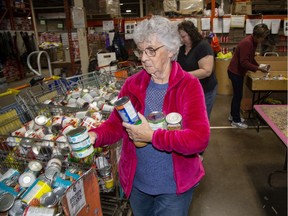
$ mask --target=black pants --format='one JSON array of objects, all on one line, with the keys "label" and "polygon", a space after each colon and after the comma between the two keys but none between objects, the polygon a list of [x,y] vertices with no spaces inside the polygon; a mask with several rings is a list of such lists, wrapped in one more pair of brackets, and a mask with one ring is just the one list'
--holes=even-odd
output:
[{"label": "black pants", "polygon": [[228,76],[232,83],[233,91],[233,96],[231,104],[231,109],[230,113],[233,118],[233,121],[237,123],[240,122],[241,122],[240,114],[240,110],[241,102],[243,94],[243,87],[244,77],[242,76],[237,75],[233,73],[228,70]]}]

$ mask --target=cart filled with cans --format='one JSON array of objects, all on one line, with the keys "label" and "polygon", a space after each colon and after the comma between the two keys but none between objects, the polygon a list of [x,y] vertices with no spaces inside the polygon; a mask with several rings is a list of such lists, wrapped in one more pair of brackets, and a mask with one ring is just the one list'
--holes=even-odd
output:
[{"label": "cart filled with cans", "polygon": [[99,70],[87,74],[45,83],[30,87],[20,92],[16,97],[17,104],[22,113],[30,117],[19,123],[19,128],[5,131],[0,137],[0,212],[7,212],[11,215],[65,215],[83,213],[82,209],[90,205],[85,200],[85,205],[73,207],[73,203],[82,196],[73,194],[70,189],[80,187],[79,191],[86,192],[85,196],[91,195],[88,191],[89,183],[82,183],[90,179],[93,183],[93,188],[99,188],[101,203],[101,210],[97,209],[98,215],[124,215],[129,212],[128,202],[123,198],[117,176],[117,165],[121,148],[121,142],[102,148],[94,148],[87,133],[90,128],[98,127],[102,122],[106,120],[113,109],[120,88],[127,77],[121,70],[121,76],[117,76],[106,73],[99,74]]}]

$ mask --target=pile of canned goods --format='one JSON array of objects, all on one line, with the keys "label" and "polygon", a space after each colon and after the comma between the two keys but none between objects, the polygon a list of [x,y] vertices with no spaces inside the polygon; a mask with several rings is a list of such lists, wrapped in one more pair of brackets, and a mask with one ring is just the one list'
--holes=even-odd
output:
[{"label": "pile of canned goods", "polygon": [[[27,123],[22,127],[12,133],[12,136],[8,137],[5,142],[2,142],[1,145],[5,144],[9,151],[16,155],[31,159],[35,158],[39,160],[46,161],[56,155],[64,159],[70,156],[80,158],[85,160],[84,154],[69,154],[75,150],[81,150],[82,144],[79,146],[76,145],[70,146],[67,134],[71,131],[81,128],[86,131],[92,128],[98,127],[104,120],[101,113],[96,111],[86,110],[88,111],[80,111],[70,116],[64,115],[59,115],[48,117],[41,115],[38,116],[33,120]],[[90,144],[90,153],[93,153],[93,148]],[[87,145],[91,143],[87,143]]]},{"label": "pile of canned goods", "polygon": [[83,172],[82,170],[73,168],[67,168],[64,173],[61,160],[57,158],[51,158],[45,166],[39,161],[35,160],[28,163],[26,170],[22,173],[15,169],[10,168],[4,174],[0,176],[0,212],[8,212],[8,214],[12,216],[25,215],[48,215],[46,216],[55,215],[61,215],[61,209],[60,202],[62,197],[65,193],[67,188],[75,181],[80,178]]},{"label": "pile of canned goods", "polygon": [[116,101],[119,90],[116,89],[115,83],[103,87],[99,89],[94,87],[92,88],[86,88],[84,89],[80,88],[76,88],[73,90],[67,91],[67,92],[64,98],[64,96],[58,96],[44,101],[43,104],[54,105],[64,106],[76,108],[82,108],[93,109],[97,111],[103,110],[106,111],[110,111],[114,101]]}]

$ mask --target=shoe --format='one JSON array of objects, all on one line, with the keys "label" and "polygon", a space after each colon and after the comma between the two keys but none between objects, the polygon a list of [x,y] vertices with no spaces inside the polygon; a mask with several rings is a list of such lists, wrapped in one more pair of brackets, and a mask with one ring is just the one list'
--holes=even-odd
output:
[{"label": "shoe", "polygon": [[237,123],[233,121],[232,120],[231,126],[235,128],[244,129],[248,128],[248,125],[242,122],[237,122]]},{"label": "shoe", "polygon": [[[233,121],[233,117],[230,115],[229,115],[228,119],[231,123]],[[242,123],[245,122],[245,119],[241,117],[241,121]]]}]

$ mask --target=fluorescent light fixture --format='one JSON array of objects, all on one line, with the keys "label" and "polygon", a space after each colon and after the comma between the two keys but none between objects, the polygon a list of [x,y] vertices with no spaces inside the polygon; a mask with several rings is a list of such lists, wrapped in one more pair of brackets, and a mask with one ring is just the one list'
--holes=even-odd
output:
[{"label": "fluorescent light fixture", "polygon": [[125,5],[122,3],[120,3],[120,6]]},{"label": "fluorescent light fixture", "polygon": [[133,11],[129,9],[125,11],[127,12],[125,13],[131,13]]}]

